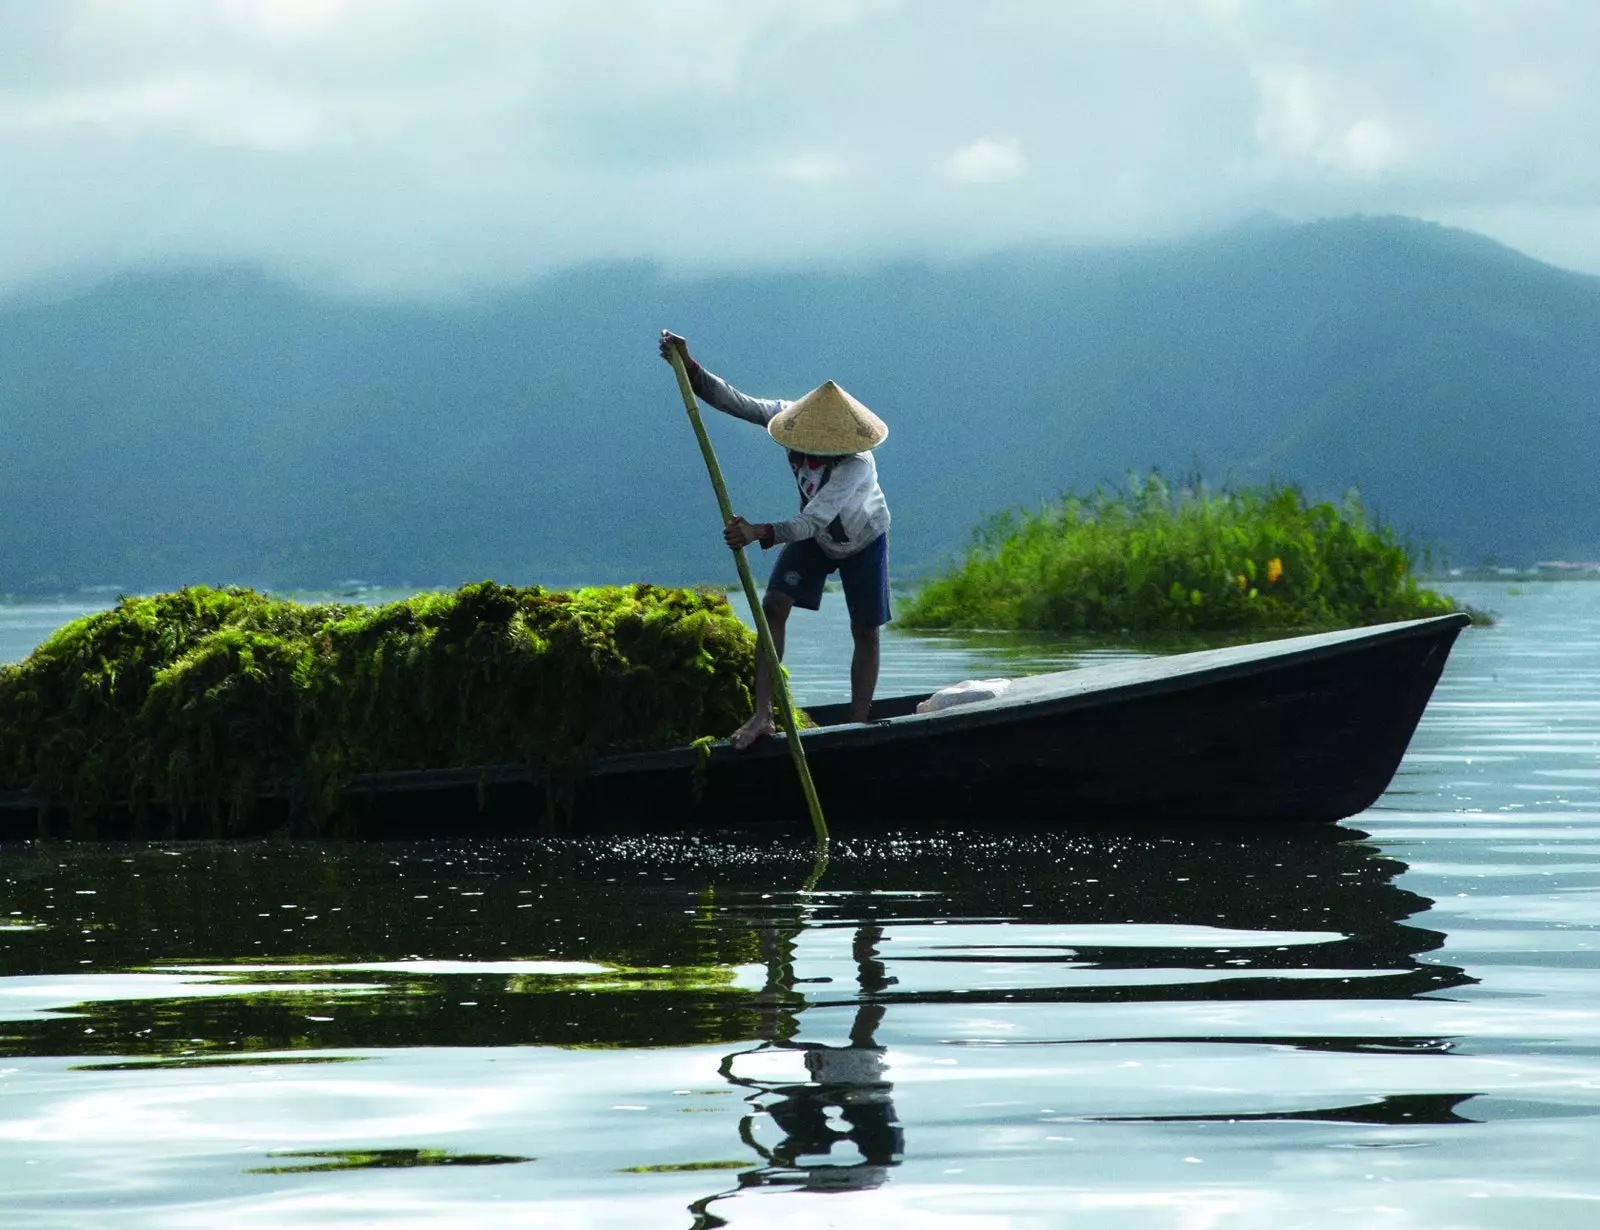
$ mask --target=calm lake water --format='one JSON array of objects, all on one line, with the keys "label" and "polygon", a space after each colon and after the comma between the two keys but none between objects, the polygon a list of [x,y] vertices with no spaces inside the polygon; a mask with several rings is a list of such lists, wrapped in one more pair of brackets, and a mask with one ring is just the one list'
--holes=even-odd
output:
[{"label": "calm lake water", "polygon": [[[1502,622],[1463,635],[1400,774],[1378,807],[1342,826],[1308,832],[1089,832],[1015,841],[986,835],[992,815],[956,816],[942,840],[846,842],[818,878],[806,846],[679,842],[10,846],[0,851],[0,1227],[548,1226],[1155,1227],[1182,1229],[1590,1227],[1600,1223],[1600,585],[1457,589]],[[981,643],[890,637],[882,693],[1085,661],[1073,647],[997,638]],[[791,664],[802,703],[845,696],[848,638],[837,594],[823,614],[791,623]],[[74,610],[0,607],[0,660],[18,656]]]}]

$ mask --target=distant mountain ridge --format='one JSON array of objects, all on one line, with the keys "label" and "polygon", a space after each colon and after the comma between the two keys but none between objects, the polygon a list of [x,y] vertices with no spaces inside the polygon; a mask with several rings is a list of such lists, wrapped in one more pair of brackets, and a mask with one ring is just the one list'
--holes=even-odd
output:
[{"label": "distant mountain ridge", "polygon": [[[1125,249],[1022,250],[946,266],[899,262],[853,273],[772,272],[676,281],[645,265],[582,268],[470,305],[384,305],[325,298],[241,269],[123,277],[88,290],[0,303],[0,594],[112,584],[140,591],[199,581],[320,587],[349,577],[390,584],[445,585],[488,576],[519,582],[727,580],[713,501],[669,373],[653,352],[659,327],[687,334],[697,357],[749,393],[794,397],[832,376],[891,423],[879,470],[893,510],[896,571],[907,575],[959,549],[980,516],[1149,468],[1204,475],[1214,484],[1284,478],[1331,497],[1354,485],[1392,524],[1460,561],[1600,556],[1594,473],[1600,454],[1600,280],[1543,265],[1479,236],[1401,218],[1351,218],[1304,225],[1252,224],[1206,239]],[[708,416],[738,510],[758,520],[791,515],[796,501],[777,447],[748,425]]]}]

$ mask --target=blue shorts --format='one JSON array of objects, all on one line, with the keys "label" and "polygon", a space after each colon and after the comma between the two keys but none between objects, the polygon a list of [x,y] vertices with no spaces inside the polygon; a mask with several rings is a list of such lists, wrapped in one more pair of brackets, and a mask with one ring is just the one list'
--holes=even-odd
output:
[{"label": "blue shorts", "polygon": [[797,606],[810,610],[819,610],[826,578],[835,570],[839,571],[851,625],[879,627],[891,620],[888,572],[888,534],[882,534],[871,543],[846,558],[837,560],[827,556],[813,539],[785,544],[775,563],[766,593],[788,596]]}]

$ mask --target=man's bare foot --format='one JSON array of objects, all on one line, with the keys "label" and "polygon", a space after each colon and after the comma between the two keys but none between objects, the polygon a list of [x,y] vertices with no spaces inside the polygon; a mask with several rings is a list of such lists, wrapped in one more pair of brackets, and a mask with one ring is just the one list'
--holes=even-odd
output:
[{"label": "man's bare foot", "polygon": [[737,750],[744,750],[760,738],[774,733],[775,727],[771,715],[753,716],[730,737],[731,744]]}]

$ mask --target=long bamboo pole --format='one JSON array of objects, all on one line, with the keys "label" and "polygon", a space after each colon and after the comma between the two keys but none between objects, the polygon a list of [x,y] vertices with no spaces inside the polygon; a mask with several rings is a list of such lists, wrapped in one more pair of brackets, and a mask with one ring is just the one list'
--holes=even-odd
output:
[{"label": "long bamboo pole", "polygon": [[[806,801],[814,833],[819,843],[827,843],[829,833],[807,762],[783,668],[744,551],[741,547],[734,554],[742,585],[756,625],[760,652],[765,660],[772,682],[780,720]],[[680,350],[674,345],[666,347],[688,415],[695,432],[718,502],[724,526],[733,518],[733,512],[716,456],[700,415],[698,404]]]}]

